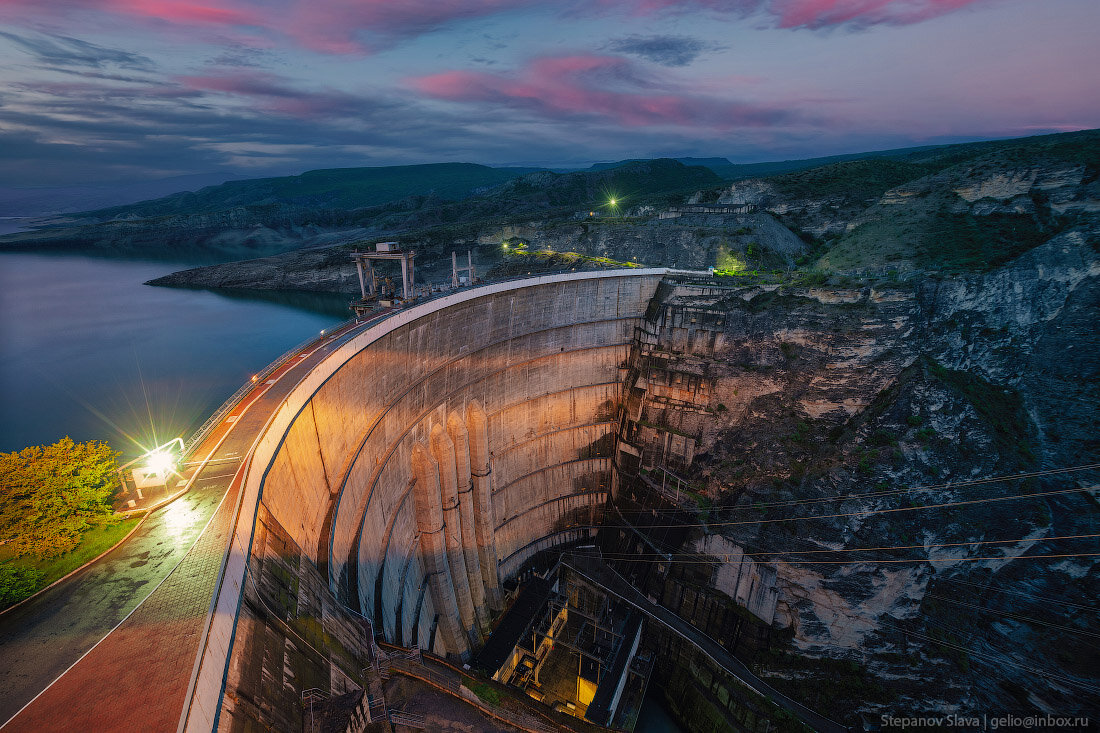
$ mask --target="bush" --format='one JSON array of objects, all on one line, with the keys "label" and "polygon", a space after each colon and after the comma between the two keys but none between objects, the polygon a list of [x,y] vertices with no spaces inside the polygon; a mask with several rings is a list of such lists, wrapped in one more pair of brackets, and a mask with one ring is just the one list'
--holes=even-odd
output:
[{"label": "bush", "polygon": [[34,568],[15,565],[11,563],[0,563],[0,608],[4,608],[29,596],[38,588],[42,578],[42,573]]},{"label": "bush", "polygon": [[111,499],[117,487],[117,453],[105,443],[97,441],[76,443],[67,437],[52,445],[31,447],[18,452],[0,453],[0,538],[9,552],[16,557],[31,554],[44,558],[55,557],[74,549],[87,528],[113,514]]}]

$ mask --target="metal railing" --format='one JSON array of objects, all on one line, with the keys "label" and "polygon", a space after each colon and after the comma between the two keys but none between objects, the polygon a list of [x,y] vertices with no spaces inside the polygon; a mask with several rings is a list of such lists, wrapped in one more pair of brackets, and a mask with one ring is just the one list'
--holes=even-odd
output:
[{"label": "metal railing", "polygon": [[392,724],[405,726],[424,730],[427,726],[424,715],[401,711],[391,710],[389,713],[389,719]]}]

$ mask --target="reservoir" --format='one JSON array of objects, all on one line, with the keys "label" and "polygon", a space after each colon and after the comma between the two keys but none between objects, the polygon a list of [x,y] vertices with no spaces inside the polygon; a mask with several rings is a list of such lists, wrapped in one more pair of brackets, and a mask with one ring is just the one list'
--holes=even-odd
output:
[{"label": "reservoir", "polygon": [[175,437],[186,437],[255,373],[289,349],[350,316],[347,296],[307,294],[237,294],[146,286],[143,282],[188,266],[174,263],[95,258],[71,254],[3,253],[0,262],[0,451],[17,451],[29,445],[52,443],[67,435],[76,440],[105,439],[127,459]]}]

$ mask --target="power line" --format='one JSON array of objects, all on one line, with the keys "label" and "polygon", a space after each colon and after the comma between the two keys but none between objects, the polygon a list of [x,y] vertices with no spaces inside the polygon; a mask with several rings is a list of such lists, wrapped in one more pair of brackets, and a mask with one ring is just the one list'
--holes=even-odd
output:
[{"label": "power line", "polygon": [[[1011,544],[1030,541],[1039,542],[1058,540],[1093,538],[1100,537],[1100,533],[1076,535],[1040,537],[1036,538],[1028,537],[1014,539],[975,541],[921,545],[904,545],[869,547],[830,549],[773,551],[750,551],[745,553],[755,556],[788,555],[793,554],[819,554],[910,549],[926,549],[976,545],[999,544]],[[641,557],[648,556],[666,558],[670,553],[618,553],[633,557]],[[729,553],[720,553],[712,557],[729,557]],[[691,554],[700,555],[705,555],[709,553],[700,552]]]},{"label": "power line", "polygon": [[643,525],[644,529],[696,527],[716,527],[764,524],[832,518],[859,516],[971,505],[1073,493],[1097,489],[1100,485],[1090,486],[1025,494],[932,504],[913,507],[901,507],[853,512],[783,518],[718,522],[704,523],[651,524]]},{"label": "power line", "polygon": [[1094,611],[1100,614],[1100,608],[1056,599],[1026,592],[1009,590],[999,586],[995,586],[991,583],[977,583],[956,578],[948,578],[936,578],[940,581],[963,584],[995,592],[1016,595],[1031,598],[1048,603],[1052,603],[1069,606],[1080,609]]},{"label": "power line", "polygon": [[[1069,678],[1046,671],[1010,661],[1002,656],[995,656],[983,653],[945,641],[924,635],[914,631],[902,628],[887,621],[886,624],[907,635],[914,636],[935,644],[961,651],[967,654],[994,661],[998,664],[1005,664],[1019,668],[1039,676],[1058,680],[1067,684],[1073,686],[1096,693],[1100,693],[1100,688]],[[936,624],[932,624],[953,633],[958,632]]]},{"label": "power line", "polygon": [[[1009,560],[1092,557],[1100,556],[1100,552],[1094,553],[1070,553],[1031,555],[1023,555],[1015,557],[999,556],[991,556],[956,558],[930,558],[842,560],[827,561],[823,560],[812,560],[806,561],[795,559],[788,561],[800,565],[859,565],[874,564],[963,562],[968,561],[1002,561]],[[652,558],[632,556],[617,557],[605,556],[617,562],[653,562]],[[714,560],[674,560],[678,563],[693,564],[714,564]],[[738,563],[729,562],[729,564],[742,564],[746,562],[756,562],[750,557],[742,557]]]},{"label": "power line", "polygon": [[[1085,465],[993,477],[988,477],[963,481],[929,485],[921,485],[885,491],[850,494],[833,497],[821,497],[780,502],[755,502],[751,504],[722,507],[726,510],[745,509],[755,509],[794,506],[833,501],[843,501],[894,496],[913,492],[951,489],[1039,477],[1090,470],[1100,469],[1100,464]],[[676,478],[681,483],[689,482]],[[643,511],[633,513],[649,513]]]},{"label": "power line", "polygon": [[999,614],[1017,620],[1053,628],[1072,633],[1080,634],[1093,637],[1100,638],[1100,634],[1027,617],[1007,611],[999,611],[968,603],[954,599],[945,598],[931,594],[926,592],[923,598],[929,598],[970,608],[986,613]]}]

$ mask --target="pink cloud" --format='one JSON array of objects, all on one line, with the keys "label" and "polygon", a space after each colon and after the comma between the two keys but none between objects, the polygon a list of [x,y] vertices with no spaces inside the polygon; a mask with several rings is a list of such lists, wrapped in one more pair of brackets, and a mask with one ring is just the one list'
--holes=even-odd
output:
[{"label": "pink cloud", "polygon": [[106,9],[117,13],[186,24],[213,25],[261,25],[261,15],[250,10],[235,9],[227,8],[222,5],[207,5],[176,0],[106,0],[103,4]]},{"label": "pink cloud", "polygon": [[[19,24],[35,16],[70,17],[73,12],[91,11],[144,22],[219,29],[224,31],[255,30],[291,39],[304,48],[327,53],[357,55],[463,21],[546,5],[533,0],[288,0],[274,5],[257,0],[53,0],[0,0],[0,18]],[[593,15],[709,14],[731,19],[759,12],[782,28],[866,27],[877,24],[905,24],[918,22],[982,3],[998,2],[1002,0],[567,0],[555,6],[560,13],[574,16]]]},{"label": "pink cloud", "polygon": [[670,91],[675,85],[655,78],[649,83],[640,81],[640,74],[628,60],[611,56],[578,55],[535,59],[515,76],[468,71],[450,71],[406,80],[411,87],[432,98],[465,103],[493,103],[534,112],[550,118],[594,117],[630,127],[678,126],[717,130],[771,125],[792,118],[790,112],[777,108]]},{"label": "pink cloud", "polygon": [[951,13],[988,0],[771,0],[766,10],[777,18],[779,28],[818,28],[847,25],[861,27],[879,24],[912,24]]},{"label": "pink cloud", "polygon": [[33,16],[68,17],[74,12],[93,11],[115,16],[131,17],[149,21],[163,21],[177,24],[215,26],[250,26],[261,25],[265,16],[252,7],[234,7],[234,3],[206,3],[183,0],[59,0],[55,2],[42,2],[38,0],[0,0],[0,17],[13,22],[25,21]]}]

